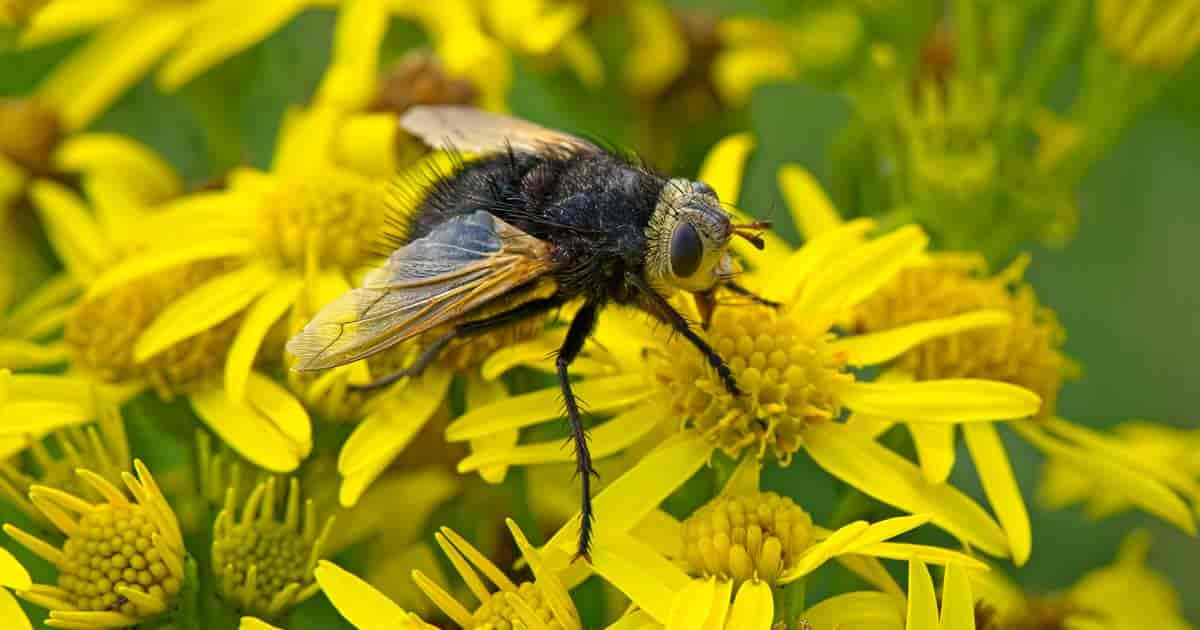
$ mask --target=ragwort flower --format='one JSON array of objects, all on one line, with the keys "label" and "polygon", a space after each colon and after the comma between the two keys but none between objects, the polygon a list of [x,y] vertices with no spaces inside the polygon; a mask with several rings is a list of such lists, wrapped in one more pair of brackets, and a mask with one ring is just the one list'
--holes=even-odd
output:
[{"label": "ragwort flower", "polygon": [[[508,527],[524,559],[534,574],[534,580],[517,584],[466,540],[448,528],[443,528],[436,536],[438,544],[480,604],[474,611],[469,610],[441,587],[419,571],[413,571],[413,579],[454,623],[465,630],[491,628],[520,627],[577,630],[581,628],[579,616],[567,590],[556,574],[547,567],[539,552],[531,546],[513,521],[507,520]],[[344,617],[358,630],[391,630],[395,629],[430,630],[436,627],[393,603],[361,579],[328,562],[321,562],[316,571],[317,580],[325,594]],[[249,630],[261,627],[244,619],[242,629]],[[492,582],[499,590],[491,591],[482,578]]]},{"label": "ragwort flower", "polygon": [[9,524],[3,530],[16,541],[58,569],[57,585],[35,584],[17,593],[24,599],[50,610],[48,625],[65,628],[101,629],[128,627],[165,613],[183,586],[186,556],[181,532],[175,515],[149,472],[140,461],[134,461],[137,477],[123,473],[124,484],[133,497],[132,501],[117,487],[90,471],[82,468],[77,474],[105,499],[102,503],[92,503],[72,494],[44,486],[33,486],[29,497],[68,539],[59,549]]},{"label": "ragwort flower", "polygon": [[[151,385],[164,397],[183,393],[213,429],[258,458],[259,463],[276,470],[291,470],[308,450],[308,415],[281,386],[256,373],[246,375],[250,404],[226,398],[217,381],[241,322],[215,322],[211,330],[173,340],[151,356],[139,356],[137,341],[159,320],[170,315],[170,307],[233,267],[229,256],[201,257],[157,268],[139,278],[141,282],[98,284],[102,277],[108,277],[153,251],[179,251],[182,243],[195,244],[211,226],[187,234],[173,230],[177,216],[189,216],[195,206],[192,198],[174,199],[181,187],[178,175],[155,154],[137,143],[111,134],[84,134],[67,140],[56,153],[56,160],[66,170],[80,173],[87,200],[52,180],[36,180],[30,188],[31,199],[44,224],[50,241],[67,269],[73,286],[86,286],[90,289],[68,307],[63,337],[73,369],[103,386],[119,385],[127,396]],[[211,249],[223,243],[201,243]],[[240,441],[232,438],[239,435],[251,437]]]},{"label": "ragwort flower", "polygon": [[[909,462],[871,441],[855,424],[841,421],[845,409],[858,414],[907,417],[934,424],[972,423],[1031,416],[1040,409],[1040,397],[1025,388],[989,380],[953,378],[915,383],[863,382],[848,367],[883,364],[927,340],[967,330],[1006,325],[1009,314],[986,310],[917,322],[876,334],[844,335],[834,328],[841,314],[874,294],[905,266],[922,255],[927,238],[913,225],[872,240],[865,236],[872,223],[864,219],[810,240],[802,249],[755,255],[748,285],[762,287],[764,297],[782,302],[778,310],[742,302],[716,305],[706,338],[727,361],[745,395],[733,398],[697,353],[664,336],[641,320],[607,313],[596,333],[595,345],[616,363],[618,375],[581,381],[577,392],[595,412],[617,412],[616,417],[591,431],[594,458],[606,456],[632,445],[661,423],[675,423],[678,429],[734,456],[774,457],[785,465],[802,448],[827,471],[878,499],[911,512],[932,514],[933,522],[990,554],[1008,555],[1009,547],[998,527],[977,505],[947,486],[926,482]],[[471,409],[446,430],[449,441],[466,441],[525,427],[559,415],[558,390],[554,388],[510,398],[495,405]],[[479,450],[458,465],[464,473],[486,465],[553,462],[570,457],[555,441]],[[737,199],[726,186],[729,176],[703,177],[727,200]]]},{"label": "ragwort flower", "polygon": [[[696,447],[695,439],[677,435],[640,462],[595,498],[599,519],[591,568],[627,595],[652,618],[670,628],[686,621],[730,628],[769,628],[776,604],[772,589],[800,580],[832,558],[894,598],[903,598],[902,591],[877,559],[919,559],[940,564],[955,564],[986,571],[985,564],[961,553],[935,547],[895,542],[891,539],[928,522],[928,516],[898,517],[870,524],[859,520],[832,531],[813,525],[811,517],[790,499],[759,490],[759,465],[751,458],[744,459],[719,494],[681,523],[656,508],[663,485],[657,478],[658,466]],[[549,563],[569,562],[571,523],[552,538],[544,551]],[[639,487],[648,491],[640,493],[631,492]],[[615,508],[602,514],[602,507]]]},{"label": "ragwort flower", "polygon": [[310,497],[301,505],[299,480],[292,478],[289,482],[282,521],[276,517],[278,480],[272,478],[257,485],[241,506],[237,505],[235,487],[228,488],[224,505],[213,526],[212,562],[221,596],[242,612],[270,619],[282,617],[319,590],[313,574],[332,530],[334,517],[330,516],[322,522],[318,519],[314,502]]}]

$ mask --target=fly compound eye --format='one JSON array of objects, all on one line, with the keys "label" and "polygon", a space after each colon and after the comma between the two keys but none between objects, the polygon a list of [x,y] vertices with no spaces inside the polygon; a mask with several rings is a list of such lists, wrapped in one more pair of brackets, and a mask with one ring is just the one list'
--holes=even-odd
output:
[{"label": "fly compound eye", "polygon": [[679,278],[687,278],[694,274],[698,269],[703,258],[704,248],[700,235],[694,226],[687,221],[680,221],[674,229],[672,235],[669,248],[669,256],[672,273]]}]

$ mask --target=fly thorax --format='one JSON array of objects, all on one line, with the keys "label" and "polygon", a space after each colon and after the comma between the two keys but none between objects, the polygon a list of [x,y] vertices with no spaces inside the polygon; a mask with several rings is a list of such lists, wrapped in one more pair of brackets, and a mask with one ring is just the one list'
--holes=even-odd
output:
[{"label": "fly thorax", "polygon": [[721,209],[716,194],[707,184],[676,178],[668,181],[662,189],[646,230],[647,244],[645,267],[647,277],[656,285],[695,292],[708,290],[732,273],[732,261],[727,250],[733,230],[728,214]]}]

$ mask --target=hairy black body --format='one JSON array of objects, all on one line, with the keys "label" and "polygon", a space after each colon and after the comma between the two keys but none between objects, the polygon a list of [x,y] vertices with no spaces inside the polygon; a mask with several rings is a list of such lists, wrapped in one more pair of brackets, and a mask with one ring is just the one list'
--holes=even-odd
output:
[{"label": "hairy black body", "polygon": [[556,155],[519,154],[511,150],[462,165],[456,173],[446,176],[434,175],[435,184],[410,218],[404,241],[420,238],[452,216],[487,211],[539,239],[552,244],[556,264],[554,277],[565,300],[582,297],[601,306],[610,301],[627,304],[640,299],[640,294],[627,285],[625,274],[642,272],[646,248],[645,232],[659,195],[667,179],[615,154],[580,155],[562,152]]},{"label": "hairy black body", "polygon": [[[667,178],[626,157],[574,137],[511,118],[459,107],[418,107],[406,114],[400,125],[432,146],[453,153],[458,149],[483,156],[467,163],[457,159],[451,172],[431,172],[428,179],[400,186],[405,206],[416,210],[389,221],[394,228],[385,265],[365,276],[363,285],[328,305],[288,343],[288,349],[300,359],[298,369],[324,369],[356,361],[437,326],[446,325],[449,331],[426,345],[411,366],[363,387],[380,387],[425,370],[452,341],[493,330],[558,309],[570,301],[580,302],[554,363],[583,488],[578,556],[588,557],[592,532],[591,477],[595,474],[578,403],[572,391],[569,368],[591,334],[601,311],[610,304],[633,305],[658,319],[702,353],[732,394],[741,394],[727,365],[666,298],[663,292],[688,291],[698,296],[698,304],[713,304],[713,291],[721,284],[742,295],[750,295],[732,282],[734,264],[727,251],[730,238],[737,235],[761,247],[755,231],[766,224],[733,225],[712,188],[700,182]],[[543,290],[553,280],[549,295]]]}]

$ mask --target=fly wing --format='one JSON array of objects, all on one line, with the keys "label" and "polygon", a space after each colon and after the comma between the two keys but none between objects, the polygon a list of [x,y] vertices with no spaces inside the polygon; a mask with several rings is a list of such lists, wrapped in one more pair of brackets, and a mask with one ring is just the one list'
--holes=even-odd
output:
[{"label": "fly wing", "polygon": [[296,370],[313,370],[329,368],[362,359],[464,315],[513,290],[534,281],[552,268],[550,246],[483,210],[450,219],[426,235],[396,250],[383,266],[368,273],[361,287],[351,290],[322,309],[287,345],[287,350],[299,359]]},{"label": "fly wing", "polygon": [[596,145],[569,134],[549,129],[527,121],[463,106],[416,106],[409,109],[400,120],[401,127],[433,148],[483,154],[505,151],[510,147],[517,152],[535,153],[549,149],[565,149],[575,152],[600,152]]}]

